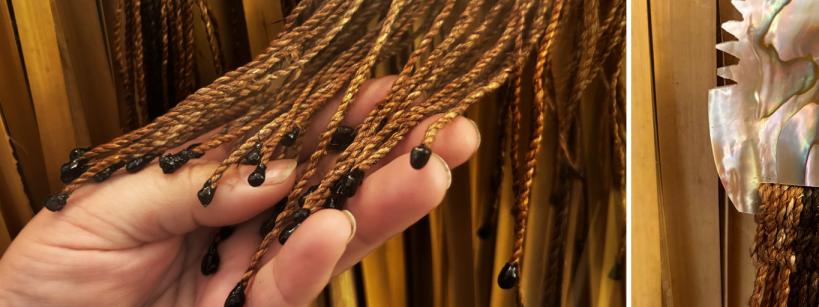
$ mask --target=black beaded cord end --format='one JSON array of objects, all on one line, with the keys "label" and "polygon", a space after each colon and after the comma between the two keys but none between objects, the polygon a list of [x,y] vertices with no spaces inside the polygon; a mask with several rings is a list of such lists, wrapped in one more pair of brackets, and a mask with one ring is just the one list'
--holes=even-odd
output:
[{"label": "black beaded cord end", "polygon": [[353,128],[345,126],[339,126],[331,137],[330,141],[327,146],[328,150],[335,152],[340,152],[344,150],[354,141],[356,134],[356,130]]},{"label": "black beaded cord end", "polygon": [[44,207],[53,212],[59,211],[63,209],[67,202],[69,194],[63,192],[50,196],[45,202]]},{"label": "black beaded cord end", "polygon": [[431,155],[431,151],[426,145],[422,144],[421,145],[414,147],[411,152],[410,156],[410,160],[411,166],[415,169],[420,169],[424,167],[427,163]]},{"label": "black beaded cord end", "polygon": [[202,157],[205,154],[202,152],[196,152],[192,150],[194,149],[200,145],[202,144],[200,143],[195,143],[190,145],[184,150],[177,154],[186,156],[189,159],[193,159]]},{"label": "black beaded cord end", "polygon": [[282,212],[284,211],[288,202],[288,198],[284,198],[275,204],[274,208],[274,213],[276,216]]},{"label": "black beaded cord end", "polygon": [[289,238],[295,231],[300,224],[298,223],[293,223],[288,225],[283,229],[282,230],[279,235],[278,240],[280,244],[284,245]]},{"label": "black beaded cord end", "polygon": [[248,180],[249,185],[256,187],[260,186],[265,181],[265,177],[266,167],[264,164],[259,164],[253,172],[249,175],[247,180]]},{"label": "black beaded cord end", "polygon": [[202,206],[207,207],[211,202],[215,193],[216,186],[215,188],[211,182],[211,180],[209,180],[204,184],[203,188],[198,191],[197,196]]},{"label": "black beaded cord end", "polygon": [[251,165],[258,165],[261,161],[262,156],[261,149],[262,146],[261,143],[256,143],[252,149],[244,156],[242,160],[242,164]]},{"label": "black beaded cord end", "polygon": [[260,236],[264,237],[275,228],[276,224],[276,220],[278,216],[285,208],[288,202],[288,198],[283,198],[274,206],[273,211],[268,219],[260,226],[259,231]]},{"label": "black beaded cord end", "polygon": [[346,199],[335,195],[332,195],[326,199],[324,204],[324,208],[332,209],[336,209],[340,210],[343,209],[344,205]]},{"label": "black beaded cord end", "polygon": [[159,164],[161,168],[165,174],[169,174],[174,172],[180,168],[189,161],[189,156],[185,155],[173,154],[162,155],[159,159]]},{"label": "black beaded cord end", "polygon": [[300,129],[301,128],[295,127],[293,129],[285,134],[280,141],[281,145],[288,147],[294,145],[296,141],[300,134]]},{"label": "black beaded cord end", "polygon": [[228,296],[225,302],[224,307],[240,307],[244,305],[246,299],[245,295],[245,291],[246,285],[244,282],[239,282],[231,291]]},{"label": "black beaded cord end", "polygon": [[298,223],[302,222],[308,218],[310,214],[310,210],[305,208],[300,208],[293,213],[292,218],[294,222]]},{"label": "black beaded cord end", "polygon": [[69,160],[76,160],[82,157],[90,148],[84,147],[79,147],[72,149],[69,153]]},{"label": "black beaded cord end", "polygon": [[152,161],[152,160],[156,158],[157,154],[147,154],[136,158],[127,162],[125,168],[128,173],[135,173],[141,170]]},{"label": "black beaded cord end", "polygon": [[341,177],[335,184],[332,192],[336,195],[344,198],[348,198],[354,196],[364,177],[364,172],[356,168]]},{"label": "black beaded cord end", "polygon": [[264,237],[275,228],[277,216],[272,216],[263,223],[262,224],[259,229],[259,233],[261,237]]},{"label": "black beaded cord end", "polygon": [[95,174],[94,174],[93,178],[95,182],[102,182],[109,178],[112,174],[124,166],[124,163],[120,162],[119,162],[105,168],[99,172]]},{"label": "black beaded cord end", "polygon": [[217,247],[219,245],[214,241],[209,247],[202,260],[201,265],[201,273],[206,276],[213,274],[218,271],[220,260]]},{"label": "black beaded cord end", "polygon": [[519,278],[519,270],[517,262],[510,262],[505,264],[498,275],[497,282],[500,288],[505,289],[510,289],[514,287],[517,283]]},{"label": "black beaded cord end", "polygon": [[192,150],[200,144],[198,143],[189,146],[185,149],[175,154],[167,154],[160,157],[159,162],[160,166],[165,174],[169,174],[174,172],[180,168],[192,159],[201,157],[205,153],[199,153]]},{"label": "black beaded cord end", "polygon": [[62,165],[60,169],[60,178],[63,183],[69,183],[80,176],[88,169],[87,160],[85,159],[74,159]]}]

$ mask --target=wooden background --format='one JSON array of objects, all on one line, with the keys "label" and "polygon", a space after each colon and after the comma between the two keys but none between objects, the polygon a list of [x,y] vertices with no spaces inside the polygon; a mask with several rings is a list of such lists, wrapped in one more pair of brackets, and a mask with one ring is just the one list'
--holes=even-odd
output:
[{"label": "wooden background", "polygon": [[738,213],[722,194],[713,159],[708,134],[707,91],[717,85],[716,69],[724,60],[713,45],[730,37],[718,28],[721,22],[741,18],[727,0],[701,0],[683,1],[661,0],[633,0],[631,22],[632,48],[632,119],[632,227],[633,306],[746,306],[750,295],[755,272],[749,256],[755,226],[752,216]]}]

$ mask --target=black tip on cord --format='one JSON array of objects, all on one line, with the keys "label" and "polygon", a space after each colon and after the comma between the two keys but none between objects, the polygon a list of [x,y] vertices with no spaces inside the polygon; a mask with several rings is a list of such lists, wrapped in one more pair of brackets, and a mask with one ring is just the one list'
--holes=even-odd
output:
[{"label": "black tip on cord", "polygon": [[252,149],[246,154],[242,160],[242,163],[248,165],[258,165],[261,161],[262,156],[261,151],[261,145],[260,143],[256,143]]},{"label": "black tip on cord", "polygon": [[497,282],[500,288],[505,289],[510,289],[514,287],[517,283],[519,278],[518,263],[516,262],[510,262],[505,264],[498,275]]},{"label": "black tip on cord", "polygon": [[155,158],[156,158],[156,154],[148,154],[143,156],[139,157],[127,162],[125,168],[127,172],[131,173],[135,173],[141,170]]},{"label": "black tip on cord", "polygon": [[202,157],[204,154],[204,152],[196,152],[192,150],[202,144],[200,143],[195,143],[190,145],[184,150],[177,154],[179,155],[183,155],[187,157],[189,159],[193,159]]},{"label": "black tip on cord", "polygon": [[63,183],[69,183],[83,174],[88,168],[86,159],[74,159],[62,165],[60,169],[60,178]]},{"label": "black tip on cord", "polygon": [[212,184],[210,180],[208,180],[203,187],[197,194],[197,196],[202,206],[207,207],[211,202],[215,193],[215,188]]},{"label": "black tip on cord", "polygon": [[72,149],[69,154],[69,160],[76,160],[82,157],[89,149],[90,148],[84,147],[78,147],[73,149]]},{"label": "black tip on cord", "polygon": [[283,229],[279,235],[278,240],[280,244],[284,245],[289,238],[295,231],[299,225],[299,223],[292,223],[287,226]]},{"label": "black tip on cord", "polygon": [[339,197],[348,198],[354,196],[364,177],[364,172],[356,168],[341,177],[333,187],[333,194]]},{"label": "black tip on cord", "polygon": [[242,307],[245,302],[245,288],[246,286],[244,282],[240,282],[232,289],[227,298],[224,305],[226,307]]},{"label": "black tip on cord", "polygon": [[284,135],[280,142],[281,144],[282,145],[288,147],[294,145],[300,133],[300,128],[296,127],[293,128],[293,129]]},{"label": "black tip on cord", "polygon": [[356,134],[356,130],[353,128],[345,126],[338,126],[335,132],[332,136],[327,146],[328,150],[335,152],[340,152],[344,150],[354,141]]},{"label": "black tip on cord", "polygon": [[345,199],[341,197],[339,197],[335,195],[331,195],[325,200],[324,207],[330,209],[336,209],[340,210],[344,208]]},{"label": "black tip on cord", "polygon": [[300,223],[307,219],[308,218],[310,214],[310,210],[305,208],[302,208],[297,210],[293,213],[292,218],[296,223]]},{"label": "black tip on cord", "polygon": [[124,163],[120,162],[119,162],[105,168],[99,172],[95,174],[94,174],[93,178],[95,182],[102,182],[109,178],[113,173],[124,166]]},{"label": "black tip on cord", "polygon": [[160,166],[165,174],[169,174],[174,172],[180,168],[192,159],[199,158],[205,154],[203,153],[193,152],[193,149],[201,144],[197,143],[191,145],[185,149],[175,154],[167,154],[160,157],[159,162]]},{"label": "black tip on cord", "polygon": [[68,197],[69,197],[68,193],[63,192],[50,196],[45,202],[44,206],[49,210],[53,212],[59,211],[63,209],[67,202]]},{"label": "black tip on cord", "polygon": [[180,168],[189,161],[190,157],[188,155],[172,154],[167,154],[159,157],[159,164],[161,168],[165,174],[169,174],[174,172]]},{"label": "black tip on cord", "polygon": [[260,186],[265,181],[265,177],[266,167],[264,164],[259,164],[256,168],[249,176],[247,180],[248,180],[249,185],[256,187]]},{"label": "black tip on cord", "polygon": [[420,169],[424,167],[427,163],[431,155],[431,151],[426,145],[422,144],[421,145],[414,147],[411,152],[410,156],[410,160],[411,166],[415,169]]},{"label": "black tip on cord", "polygon": [[213,274],[218,271],[219,266],[220,262],[220,259],[217,248],[218,244],[212,243],[209,247],[207,251],[202,260],[201,267],[201,273],[206,276]]},{"label": "black tip on cord", "polygon": [[267,220],[260,226],[259,231],[260,236],[264,237],[275,228],[276,222],[276,216],[274,216]]}]

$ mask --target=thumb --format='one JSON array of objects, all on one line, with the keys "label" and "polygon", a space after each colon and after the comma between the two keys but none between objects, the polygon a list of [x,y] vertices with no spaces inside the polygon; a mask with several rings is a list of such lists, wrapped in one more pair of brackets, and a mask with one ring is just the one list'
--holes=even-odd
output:
[{"label": "thumb", "polygon": [[[219,164],[205,160],[198,160],[172,174],[163,174],[158,165],[154,164],[135,174],[111,177],[105,184],[87,186],[78,190],[70,197],[66,206],[61,212],[46,212],[71,218],[80,215],[93,214],[94,218],[103,220],[109,224],[117,225],[129,238],[137,238],[141,241],[150,241],[190,232],[202,226],[214,227],[235,224],[248,220],[269,208],[288,194],[295,180],[296,160],[278,160],[267,163],[265,182],[256,187],[248,185],[247,179],[256,167],[243,165],[229,168],[218,182],[213,199],[207,207],[202,206],[196,194]],[[85,219],[78,219],[73,221],[82,223]]]}]

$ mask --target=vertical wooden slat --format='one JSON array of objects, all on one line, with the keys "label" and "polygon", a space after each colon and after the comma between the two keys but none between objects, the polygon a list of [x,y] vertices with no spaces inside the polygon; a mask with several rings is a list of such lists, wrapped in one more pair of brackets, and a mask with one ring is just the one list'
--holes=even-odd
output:
[{"label": "vertical wooden slat", "polygon": [[0,116],[0,256],[12,238],[33,215],[28,199],[25,194],[22,181],[18,169],[17,160],[15,159],[9,137],[6,133],[6,127],[2,116]]},{"label": "vertical wooden slat", "polygon": [[69,2],[63,1],[54,1],[53,5],[58,33],[58,39],[67,80],[74,81],[78,94],[78,104],[82,106],[82,110],[88,110],[85,119],[88,130],[88,137],[91,144],[99,144],[114,138],[122,132],[118,115],[119,111],[113,72],[106,42],[104,22],[100,14],[102,10],[96,0],[78,0]]},{"label": "vertical wooden slat", "polygon": [[653,83],[651,52],[648,22],[648,0],[632,0],[632,10],[630,23],[631,47],[630,65],[631,69],[630,83],[631,89],[630,147],[631,165],[630,171],[631,191],[631,263],[628,267],[631,277],[632,299],[630,303],[635,307],[647,307],[662,306],[662,302],[659,209],[660,204],[656,146],[656,130],[654,116]]},{"label": "vertical wooden slat", "polygon": [[54,14],[49,0],[12,0],[21,46],[39,130],[45,162],[49,187],[53,192],[61,186],[59,178],[59,169],[70,149],[80,143],[88,144],[87,136],[83,135],[85,129],[83,118],[82,110],[75,100],[78,94],[68,78],[67,73],[63,66]]},{"label": "vertical wooden slat", "polygon": [[[510,167],[506,167],[504,170],[501,192],[501,198],[508,201],[503,201],[499,204],[497,226],[494,261],[492,271],[495,274],[501,270],[510,257],[513,246],[513,238],[514,221],[512,212],[512,202],[507,200],[513,199],[512,188],[512,179]],[[515,295],[514,291],[505,290],[500,288],[494,281],[491,288],[490,306],[494,307],[507,306],[513,306],[515,303]]]},{"label": "vertical wooden slat", "polygon": [[360,306],[357,299],[355,288],[356,284],[355,279],[355,275],[352,269],[348,269],[333,278],[329,286],[331,298],[330,300],[333,307],[355,307]]},{"label": "vertical wooden slat", "polygon": [[711,0],[683,1],[664,1],[652,0],[650,4],[650,19],[657,132],[661,197],[661,230],[664,230],[663,251],[668,270],[663,282],[672,295],[665,303],[676,306],[718,306],[722,303],[720,267],[719,208],[717,204],[717,177],[713,164],[705,161],[712,161],[707,118],[707,91],[716,85],[715,69],[716,53],[714,46],[716,39],[716,1]]},{"label": "vertical wooden slat", "polygon": [[446,223],[443,224],[445,235],[446,252],[440,256],[447,258],[448,265],[446,272],[448,276],[445,286],[448,293],[445,306],[476,306],[472,282],[475,278],[472,265],[474,261],[474,253],[471,239],[474,235],[471,219],[467,217],[470,210],[470,173],[468,167],[458,167],[452,171],[452,181],[456,183],[451,186],[444,201],[438,209]]},{"label": "vertical wooden slat", "polygon": [[[39,206],[49,193],[49,185],[42,180],[46,177],[45,167],[38,126],[27,83],[24,69],[23,60],[19,52],[17,39],[14,29],[9,3],[5,1],[0,1],[0,45],[4,46],[0,50],[0,111],[6,122],[6,127],[10,138],[14,140],[11,144],[18,162],[22,165],[21,170],[30,202]],[[7,221],[7,226],[19,230],[23,225],[24,221]]]},{"label": "vertical wooden slat", "polygon": [[372,253],[362,260],[362,267],[364,291],[367,306],[395,306],[397,307],[406,306],[406,295],[405,286],[406,274],[404,268],[405,263],[404,259],[403,238],[399,235],[389,240],[383,245],[372,252]]},{"label": "vertical wooden slat", "polygon": [[282,29],[282,18],[281,1],[251,0],[242,0],[246,22],[251,55],[255,56],[262,52]]}]

